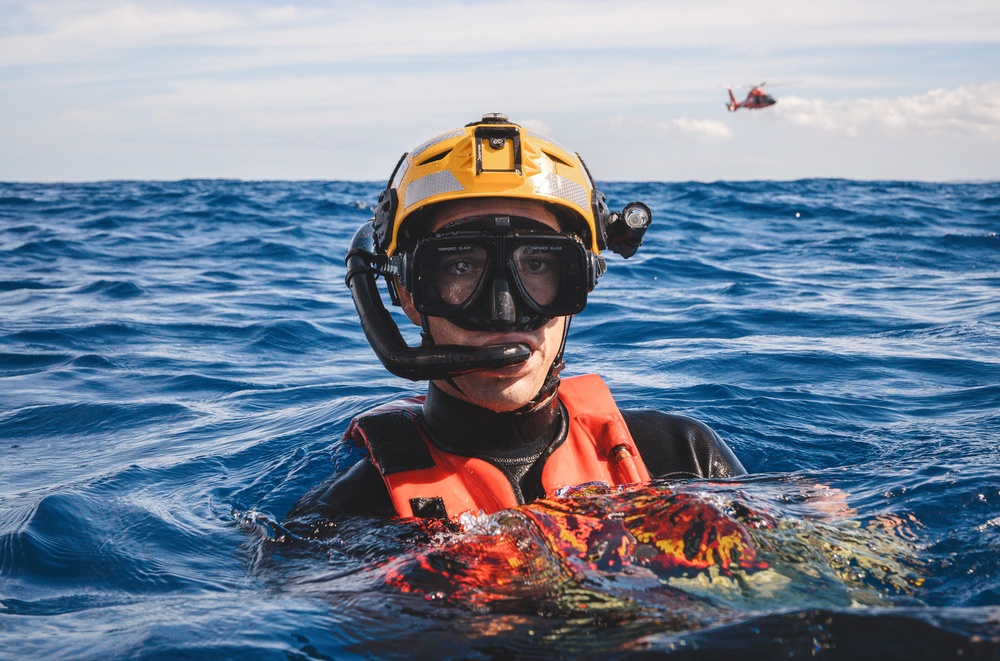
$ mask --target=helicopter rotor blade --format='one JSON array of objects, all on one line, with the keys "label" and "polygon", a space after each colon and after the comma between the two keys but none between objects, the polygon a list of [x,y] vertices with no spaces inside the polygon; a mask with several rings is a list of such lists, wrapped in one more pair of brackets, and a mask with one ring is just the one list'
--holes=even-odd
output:
[{"label": "helicopter rotor blade", "polygon": [[732,89],[763,88],[764,86],[773,87],[795,85],[801,84],[801,81],[797,80],[791,81],[784,81],[776,83],[770,83],[766,81],[758,83],[740,84],[731,85]]}]

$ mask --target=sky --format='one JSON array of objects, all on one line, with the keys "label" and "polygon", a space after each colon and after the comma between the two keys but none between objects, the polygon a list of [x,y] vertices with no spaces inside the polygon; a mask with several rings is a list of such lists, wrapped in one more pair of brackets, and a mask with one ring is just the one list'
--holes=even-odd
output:
[{"label": "sky", "polygon": [[[580,153],[599,181],[791,180],[814,177],[940,181],[1000,181],[1000,3],[995,0],[566,0],[388,1],[0,0],[0,181],[169,180],[199,178],[385,181],[402,153],[431,137],[498,111]],[[764,81],[779,103],[762,111],[726,111],[727,85],[739,96]]]}]

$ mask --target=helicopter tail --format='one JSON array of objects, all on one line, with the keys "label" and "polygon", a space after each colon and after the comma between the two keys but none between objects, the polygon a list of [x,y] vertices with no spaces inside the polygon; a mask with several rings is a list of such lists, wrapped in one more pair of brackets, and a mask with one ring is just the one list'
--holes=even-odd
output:
[{"label": "helicopter tail", "polygon": [[727,109],[732,112],[737,110],[741,106],[736,100],[733,94],[731,87],[727,87],[728,92],[729,96],[730,102],[726,104]]}]

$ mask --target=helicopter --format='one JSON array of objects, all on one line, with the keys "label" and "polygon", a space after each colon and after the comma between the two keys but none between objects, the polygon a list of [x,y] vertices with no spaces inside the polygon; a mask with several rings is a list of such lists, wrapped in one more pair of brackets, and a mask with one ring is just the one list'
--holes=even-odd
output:
[{"label": "helicopter", "polygon": [[730,102],[725,105],[729,111],[733,112],[740,108],[755,109],[762,109],[776,104],[778,102],[774,98],[763,91],[762,88],[767,83],[763,82],[751,89],[744,101],[738,103],[733,94],[732,87],[727,87]]}]

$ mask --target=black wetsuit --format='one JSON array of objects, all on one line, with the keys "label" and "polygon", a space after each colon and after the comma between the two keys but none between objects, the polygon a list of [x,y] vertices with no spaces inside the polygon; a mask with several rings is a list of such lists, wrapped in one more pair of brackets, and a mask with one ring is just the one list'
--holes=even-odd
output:
[{"label": "black wetsuit", "polygon": [[[528,414],[496,413],[452,397],[430,383],[420,422],[431,441],[441,449],[452,454],[480,458],[492,464],[506,475],[520,502],[529,502],[545,495],[541,482],[542,469],[548,456],[565,440],[567,432],[565,409],[556,397],[549,404]],[[723,478],[746,474],[746,470],[728,447],[710,427],[691,418],[649,410],[621,412],[650,475],[655,478],[684,477]],[[393,515],[394,509],[381,475],[370,459],[366,457],[347,471],[316,487],[297,504],[289,516],[294,518],[308,514],[319,514],[324,516],[370,514]]]}]

